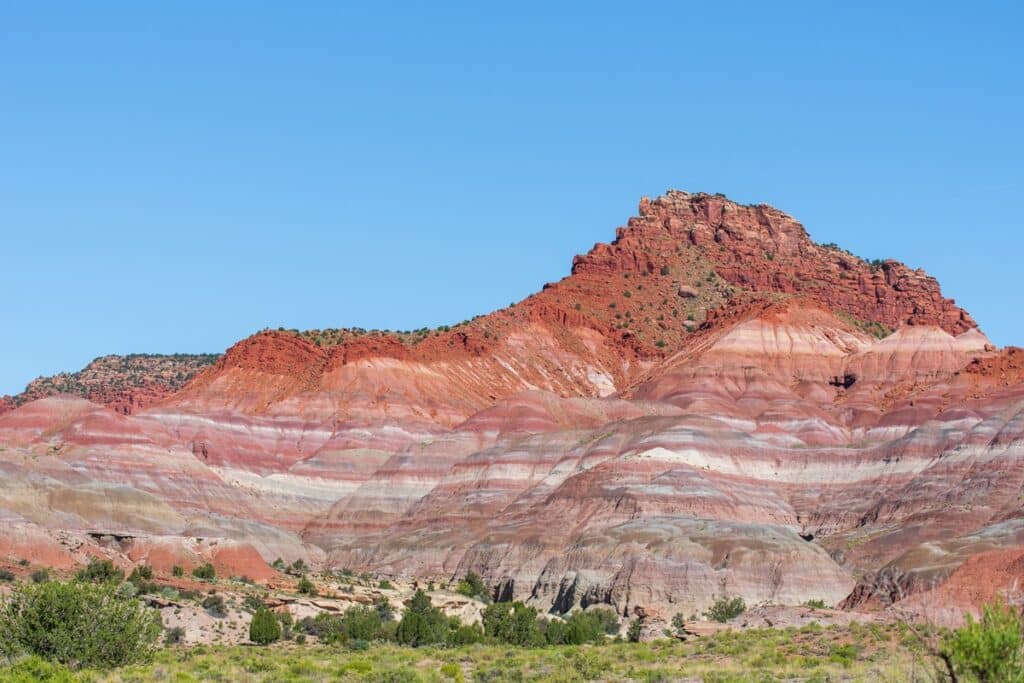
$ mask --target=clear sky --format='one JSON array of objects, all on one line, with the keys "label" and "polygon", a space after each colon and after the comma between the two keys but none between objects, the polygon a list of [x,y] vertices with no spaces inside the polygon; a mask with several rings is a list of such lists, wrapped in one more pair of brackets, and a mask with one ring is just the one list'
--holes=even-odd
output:
[{"label": "clear sky", "polygon": [[572,256],[604,240],[635,211],[638,198],[673,188],[723,193],[743,202],[768,202],[798,217],[819,242],[835,242],[865,257],[894,257],[934,274],[998,344],[1024,343],[1022,256],[1024,252],[1024,11],[1020,3],[857,3],[857,8],[825,7],[839,3],[399,3],[103,2],[5,2],[0,10],[0,302],[0,392],[16,393],[34,376],[77,368],[104,353],[219,351],[263,326],[413,328],[454,322],[503,306],[568,273]]}]

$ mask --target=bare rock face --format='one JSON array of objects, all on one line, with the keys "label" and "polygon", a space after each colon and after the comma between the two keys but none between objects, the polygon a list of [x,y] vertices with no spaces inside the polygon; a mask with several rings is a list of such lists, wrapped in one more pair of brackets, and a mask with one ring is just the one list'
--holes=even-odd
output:
[{"label": "bare rock face", "polygon": [[642,206],[614,240],[574,259],[572,274],[509,308],[448,328],[397,333],[354,330],[264,331],[243,340],[195,373],[182,388],[127,411],[115,400],[54,396],[22,403],[0,415],[0,517],[9,529],[6,554],[72,564],[97,553],[158,565],[219,561],[226,571],[268,580],[273,573],[260,565],[276,558],[414,579],[453,578],[472,570],[482,575],[500,599],[521,599],[557,612],[609,603],[621,614],[665,619],[698,614],[719,597],[741,596],[750,604],[798,605],[808,600],[878,606],[934,590],[949,576],[969,576],[991,556],[998,582],[1013,581],[1017,547],[1024,547],[1024,357],[1019,349],[995,350],[966,313],[941,294],[936,280],[893,261],[867,262],[831,245],[816,245],[796,220],[769,206],[740,206],[720,196],[671,192]]}]

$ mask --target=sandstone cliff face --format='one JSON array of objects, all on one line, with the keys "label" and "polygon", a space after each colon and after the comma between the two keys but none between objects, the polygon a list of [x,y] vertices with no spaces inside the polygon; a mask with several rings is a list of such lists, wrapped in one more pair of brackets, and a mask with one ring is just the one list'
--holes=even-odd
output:
[{"label": "sandstone cliff face", "polygon": [[614,241],[575,259],[572,274],[514,306],[445,330],[394,333],[264,331],[238,343],[174,394],[129,416],[67,395],[31,402],[0,416],[0,517],[17,530],[18,548],[71,562],[97,550],[97,538],[115,537],[124,558],[217,557],[213,542],[231,550],[224,558],[282,558],[404,576],[452,578],[472,569],[485,577],[499,597],[524,599],[559,612],[600,601],[626,614],[698,613],[717,597],[741,595],[749,602],[878,601],[878,572],[899,572],[909,592],[929,586],[976,554],[1024,545],[1019,491],[1024,485],[1024,368],[1019,350],[996,351],[965,312],[943,297],[934,279],[894,262],[870,264],[835,248],[814,245],[796,221],[769,206],[741,207],[721,197],[672,192],[642,206]]}]

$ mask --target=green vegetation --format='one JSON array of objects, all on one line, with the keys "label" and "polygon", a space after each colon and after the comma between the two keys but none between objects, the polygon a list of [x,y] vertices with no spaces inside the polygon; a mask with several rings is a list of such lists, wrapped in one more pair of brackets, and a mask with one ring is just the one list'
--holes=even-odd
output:
[{"label": "green vegetation", "polygon": [[458,619],[454,624],[438,609],[432,606],[429,596],[423,590],[418,590],[413,596],[398,625],[396,639],[398,643],[414,647],[426,645],[444,643],[447,639],[448,631],[458,629]]},{"label": "green vegetation", "polygon": [[747,609],[744,600],[738,596],[734,598],[721,598],[715,601],[711,607],[705,612],[705,616],[712,621],[723,623],[727,622],[739,616]]},{"label": "green vegetation", "polygon": [[282,634],[280,625],[275,615],[266,608],[261,606],[254,615],[250,623],[249,636],[250,641],[262,645],[267,645],[280,639]]},{"label": "green vegetation", "polygon": [[4,569],[0,569],[0,581],[5,583],[14,581],[16,577],[14,573],[8,570]]},{"label": "green vegetation", "polygon": [[1022,639],[1022,618],[1018,610],[1001,602],[983,607],[981,621],[975,621],[969,614],[965,626],[947,637],[942,649],[944,657],[962,680],[969,681],[1016,683],[1024,682],[1024,643]]},{"label": "green vegetation", "polygon": [[312,581],[303,575],[298,582],[297,587],[297,592],[304,595],[315,596],[317,595],[317,590]]},{"label": "green vegetation", "polygon": [[114,566],[110,560],[104,560],[92,559],[87,566],[76,574],[76,580],[84,582],[101,583],[119,583],[124,580],[124,571]]},{"label": "green vegetation", "polygon": [[[137,566],[125,581],[117,581],[118,570],[97,560],[70,582],[18,583],[0,603],[0,683],[42,680],[72,682],[167,680],[314,681],[341,680],[409,681],[650,680],[740,681],[919,680],[1002,681],[1024,683],[1024,621],[1019,610],[1001,603],[985,607],[981,618],[952,633],[921,625],[872,623],[826,628],[814,623],[803,628],[731,629],[706,637],[638,643],[644,630],[640,618],[630,622],[623,638],[619,616],[610,608],[595,605],[560,618],[542,614],[522,602],[487,604],[479,624],[467,624],[444,614],[423,590],[415,592],[398,622],[386,597],[378,595],[374,603],[353,606],[342,613],[322,612],[295,622],[290,614],[271,612],[264,602],[268,594],[247,593],[241,606],[254,614],[248,624],[249,641],[267,647],[181,646],[186,631],[179,627],[161,632],[159,614],[136,599],[137,586],[151,584],[152,569]],[[215,617],[227,613],[226,595],[156,586],[154,591],[198,603]],[[745,611],[743,599],[722,597],[707,610],[706,617],[724,623]],[[462,583],[468,593],[486,592],[481,577],[469,573]],[[682,636],[685,618],[676,613],[665,636]],[[810,600],[806,605],[824,609],[823,600]],[[381,585],[361,576],[368,588]]]},{"label": "green vegetation", "polygon": [[478,599],[484,602],[490,602],[491,598],[490,593],[480,576],[471,571],[466,574],[464,580],[460,581],[456,589],[458,593],[468,597]]},{"label": "green vegetation", "polygon": [[81,370],[73,373],[61,373],[48,377],[37,378],[20,394],[14,398],[15,404],[20,405],[33,400],[61,393],[65,393],[88,398],[94,394],[99,395],[147,387],[164,387],[171,391],[176,391],[184,386],[195,374],[218,359],[220,354],[130,354],[122,356],[114,355],[98,357]]},{"label": "green vegetation", "polygon": [[836,311],[837,317],[853,327],[878,339],[884,338],[893,333],[893,329],[881,323],[873,321],[863,320],[843,311]]},{"label": "green vegetation", "polygon": [[[657,642],[523,648],[500,644],[436,645],[411,648],[385,643],[299,645],[294,641],[282,641],[267,647],[237,646],[198,646],[187,649],[176,647],[158,651],[153,661],[106,672],[74,671],[33,658],[0,671],[0,682],[59,681],[66,683],[123,683],[156,680],[190,683],[210,680],[256,682],[399,681],[412,683],[534,681],[703,681],[708,683],[778,681],[869,681],[873,683],[943,680],[932,675],[940,662],[919,650],[896,624],[873,627],[845,628],[765,629],[727,632],[688,641],[662,640]],[[850,655],[849,661],[832,661]]]},{"label": "green vegetation", "polygon": [[160,630],[159,615],[136,600],[120,596],[113,582],[52,582],[19,585],[0,605],[0,654],[10,660],[25,655],[35,655],[44,659],[76,667],[115,667],[148,660],[152,655]]},{"label": "green vegetation", "polygon": [[194,568],[191,573],[194,578],[211,581],[216,578],[216,573],[215,569],[211,563],[208,563],[201,565]]}]

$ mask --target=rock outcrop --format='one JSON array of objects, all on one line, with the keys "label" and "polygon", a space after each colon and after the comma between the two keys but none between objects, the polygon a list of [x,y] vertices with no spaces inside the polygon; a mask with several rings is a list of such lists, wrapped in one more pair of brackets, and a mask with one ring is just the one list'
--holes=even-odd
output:
[{"label": "rock outcrop", "polygon": [[125,356],[110,355],[97,358],[80,371],[39,378],[32,381],[20,395],[0,397],[0,414],[31,401],[61,394],[76,396],[110,407],[116,411],[127,415],[156,403],[179,390],[201,370],[216,360],[216,354],[134,354]]}]

